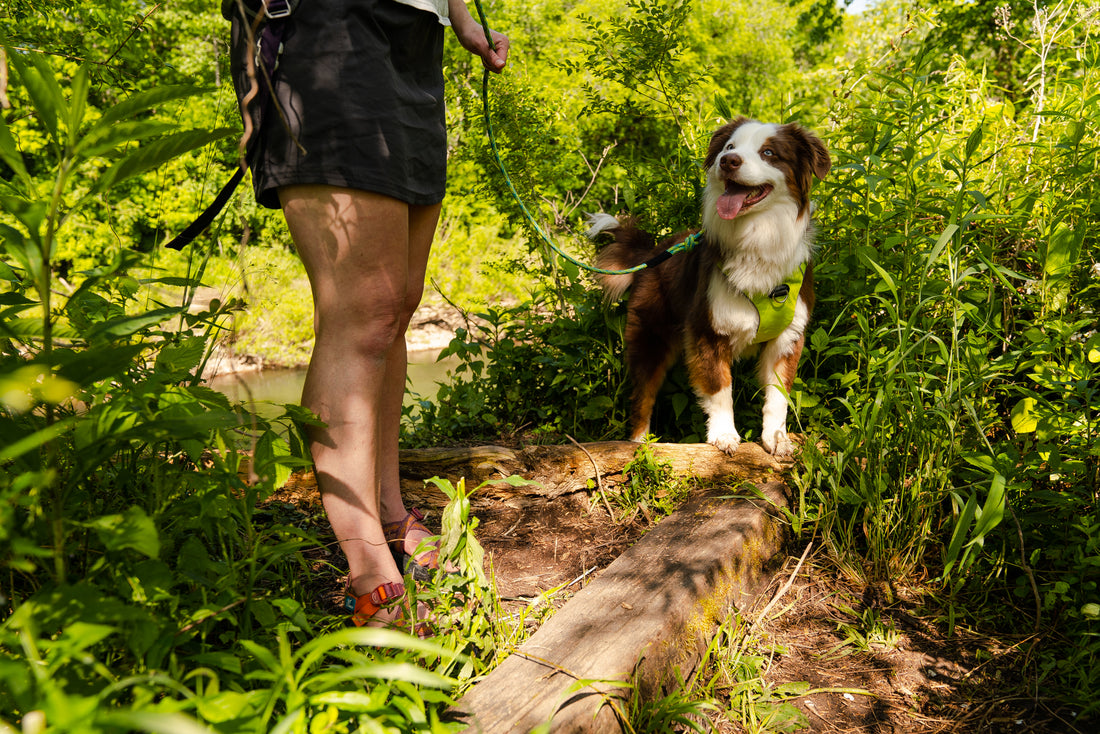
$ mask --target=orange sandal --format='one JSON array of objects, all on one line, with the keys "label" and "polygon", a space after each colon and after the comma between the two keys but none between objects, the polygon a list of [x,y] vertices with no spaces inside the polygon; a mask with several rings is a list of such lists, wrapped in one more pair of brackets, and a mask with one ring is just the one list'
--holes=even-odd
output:
[{"label": "orange sandal", "polygon": [[403,520],[383,524],[383,532],[398,567],[404,574],[411,575],[416,581],[429,581],[432,577],[433,572],[439,569],[439,550],[438,543],[430,550],[426,551],[415,557],[405,551],[405,540],[411,530],[416,529],[430,536],[435,535],[422,524],[424,516],[417,508],[413,508]]},{"label": "orange sandal", "polygon": [[[344,607],[351,615],[351,622],[357,626],[366,626],[380,611],[397,609],[399,614],[393,621],[382,625],[384,627],[403,629],[407,626],[407,609],[401,603],[407,594],[404,584],[390,582],[382,584],[367,594],[355,596],[349,587],[345,592]],[[432,634],[427,621],[416,621],[413,625],[413,632],[423,640]]]}]

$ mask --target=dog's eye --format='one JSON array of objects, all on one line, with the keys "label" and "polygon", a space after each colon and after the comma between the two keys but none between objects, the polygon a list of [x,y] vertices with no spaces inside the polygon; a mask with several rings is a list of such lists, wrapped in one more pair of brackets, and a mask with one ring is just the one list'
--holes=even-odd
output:
[{"label": "dog's eye", "polygon": [[765,148],[761,150],[761,155],[765,157],[772,157],[775,155],[774,151],[770,148]]}]

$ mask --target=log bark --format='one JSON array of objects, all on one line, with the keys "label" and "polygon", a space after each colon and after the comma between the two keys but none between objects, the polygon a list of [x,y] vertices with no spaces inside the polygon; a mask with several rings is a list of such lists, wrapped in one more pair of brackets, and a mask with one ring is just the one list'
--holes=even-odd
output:
[{"label": "log bark", "polygon": [[[516,475],[538,483],[521,489],[523,493],[552,498],[597,487],[597,473],[602,483],[622,482],[622,470],[633,458],[640,444],[624,441],[609,441],[574,445],[531,446],[520,449],[491,446],[402,450],[400,454],[400,473],[404,480],[425,480],[436,476],[454,481],[464,477],[468,484],[476,485]],[[686,444],[656,443],[651,445],[656,459],[669,462],[674,474],[705,479],[736,479],[759,480],[789,468],[791,463],[778,461],[755,443],[743,443],[731,457],[709,444]],[[493,490],[509,494],[518,491],[497,484]]]}]

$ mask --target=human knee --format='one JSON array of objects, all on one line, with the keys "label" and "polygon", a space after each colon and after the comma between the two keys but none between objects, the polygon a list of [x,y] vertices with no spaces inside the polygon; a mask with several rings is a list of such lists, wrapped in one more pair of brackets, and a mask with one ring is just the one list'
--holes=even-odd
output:
[{"label": "human knee", "polygon": [[363,304],[358,307],[343,308],[326,313],[319,311],[315,320],[316,339],[337,339],[347,348],[368,356],[384,355],[399,339],[403,339],[408,320],[404,315],[400,304],[383,305],[375,303],[369,305]]}]

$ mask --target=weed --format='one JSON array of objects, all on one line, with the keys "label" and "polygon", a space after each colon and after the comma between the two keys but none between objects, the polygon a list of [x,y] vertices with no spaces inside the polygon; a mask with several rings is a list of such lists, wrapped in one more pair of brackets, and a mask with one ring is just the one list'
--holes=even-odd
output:
[{"label": "weed", "polygon": [[609,494],[621,513],[618,522],[630,523],[640,514],[651,524],[672,513],[684,499],[690,487],[688,481],[675,477],[670,461],[660,459],[653,453],[653,436],[647,436],[646,440],[636,450],[632,459],[622,470],[626,480],[617,491]]}]

